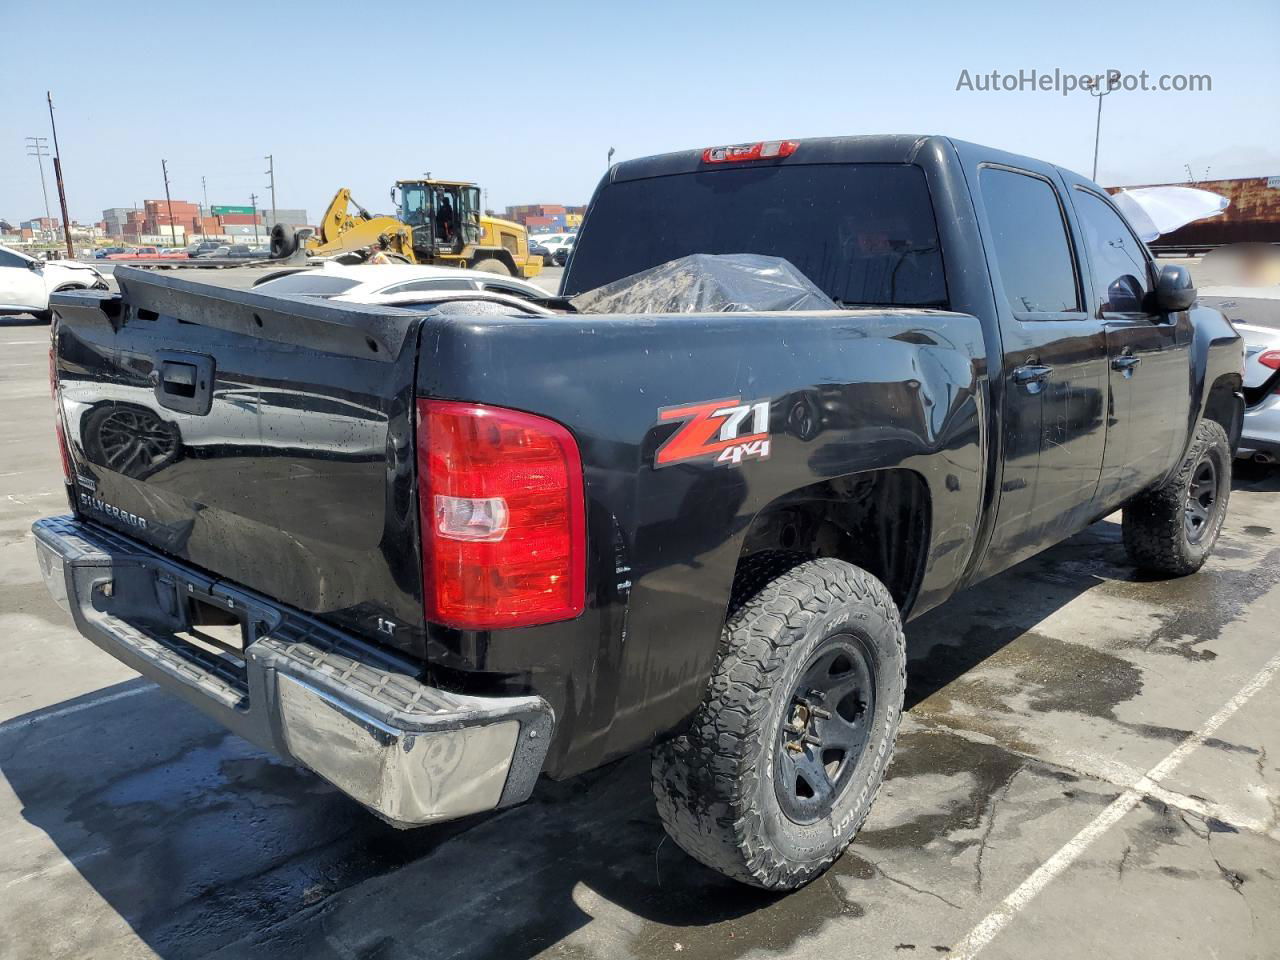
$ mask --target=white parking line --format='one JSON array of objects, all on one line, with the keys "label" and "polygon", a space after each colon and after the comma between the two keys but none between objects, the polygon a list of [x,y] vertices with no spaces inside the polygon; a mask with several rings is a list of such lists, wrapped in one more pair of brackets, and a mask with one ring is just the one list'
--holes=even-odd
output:
[{"label": "white parking line", "polygon": [[0,339],[0,345],[29,345],[42,344],[47,345],[51,342],[47,339],[41,340],[29,340],[7,341]]},{"label": "white parking line", "polygon": [[154,684],[146,684],[61,708],[46,710],[0,723],[0,735],[26,729],[41,722],[66,716],[140,694],[158,689]]},{"label": "white parking line", "polygon": [[972,960],[1055,878],[1073,863],[1112,826],[1137,806],[1146,795],[1160,791],[1159,782],[1166,778],[1199,746],[1211,736],[1280,671],[1280,654],[1277,654],[1239,691],[1197,731],[1190,735],[1056,852],[1025,880],[955,946],[951,955],[956,960]]}]

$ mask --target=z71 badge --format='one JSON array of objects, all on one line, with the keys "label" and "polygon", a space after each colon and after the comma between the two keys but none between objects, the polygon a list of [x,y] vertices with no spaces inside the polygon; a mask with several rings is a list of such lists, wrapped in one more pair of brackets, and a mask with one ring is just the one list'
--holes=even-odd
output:
[{"label": "z71 badge", "polygon": [[712,459],[717,463],[736,465],[748,458],[765,459],[770,455],[769,413],[770,401],[766,399],[743,404],[737,396],[719,400],[659,408],[658,423],[683,421],[679,427],[656,451],[654,464],[655,469],[693,460]]}]

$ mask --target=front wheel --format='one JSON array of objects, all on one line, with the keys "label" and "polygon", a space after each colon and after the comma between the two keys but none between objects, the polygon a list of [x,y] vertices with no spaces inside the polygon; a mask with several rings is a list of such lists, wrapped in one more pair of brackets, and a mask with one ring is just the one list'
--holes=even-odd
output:
[{"label": "front wheel", "polygon": [[729,877],[767,890],[795,889],[819,875],[844,851],[866,818],[889,764],[901,716],[905,685],[905,642],[899,613],[886,587],[868,572],[836,559],[809,560],[773,578],[727,620],[708,694],[687,732],[653,750],[652,781],[660,816],[671,839],[694,858]]},{"label": "front wheel", "polygon": [[503,261],[496,258],[484,258],[476,261],[472,264],[472,269],[481,272],[504,276],[512,276],[512,271]]},{"label": "front wheel", "polygon": [[1141,494],[1123,508],[1122,532],[1125,548],[1132,562],[1142,569],[1168,576],[1188,575],[1200,569],[1215,545],[1225,519],[1231,486],[1232,456],[1227,436],[1221,425],[1211,420],[1200,420],[1193,440],[1177,473],[1161,486]]}]

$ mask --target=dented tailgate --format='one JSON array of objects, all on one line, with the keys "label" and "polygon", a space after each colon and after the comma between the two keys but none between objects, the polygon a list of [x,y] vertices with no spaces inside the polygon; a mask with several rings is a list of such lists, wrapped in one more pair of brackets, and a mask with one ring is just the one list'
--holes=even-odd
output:
[{"label": "dented tailgate", "polygon": [[61,294],[57,299],[56,347],[61,409],[73,465],[76,505],[81,514],[240,585],[413,653],[422,654],[420,567],[413,486],[413,399],[418,320],[405,310],[260,295],[122,267],[116,274],[122,294]]}]

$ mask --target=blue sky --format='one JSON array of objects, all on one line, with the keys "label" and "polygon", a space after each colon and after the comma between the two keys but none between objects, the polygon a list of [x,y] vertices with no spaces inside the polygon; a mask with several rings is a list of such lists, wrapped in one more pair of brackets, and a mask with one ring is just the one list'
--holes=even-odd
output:
[{"label": "blue sky", "polygon": [[1042,71],[1211,74],[1213,90],[1200,93],[1113,93],[1104,103],[1099,179],[1103,184],[1180,181],[1188,161],[1200,177],[1280,175],[1280,5],[1272,1],[1208,7],[1202,2],[1036,4],[722,2],[619,4],[571,0],[542,4],[252,4],[236,2],[31,3],[6,0],[6,60],[0,118],[0,218],[27,219],[43,211],[36,162],[24,156],[24,136],[49,134],[44,90],[54,91],[71,215],[80,220],[164,194],[159,160],[168,159],[174,199],[200,200],[200,175],[207,176],[211,203],[244,204],[252,192],[265,195],[264,154],[275,154],[278,206],[307,208],[315,218],[341,184],[369,209],[386,210],[393,180],[426,173],[481,182],[493,208],[520,202],[586,202],[603,170],[608,147],[621,159],[669,150],[759,139],[878,132],[942,133],[1040,157],[1088,174],[1092,161],[1095,101],[1084,94],[957,92],[959,73]]}]

